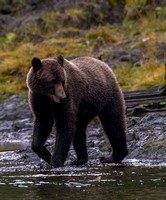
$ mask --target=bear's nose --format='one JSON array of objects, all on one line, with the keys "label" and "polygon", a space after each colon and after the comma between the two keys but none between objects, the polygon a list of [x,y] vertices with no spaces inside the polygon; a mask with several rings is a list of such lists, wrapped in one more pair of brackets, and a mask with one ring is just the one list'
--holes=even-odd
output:
[{"label": "bear's nose", "polygon": [[67,97],[65,96],[61,96],[60,98],[60,102],[63,103],[66,101]]}]

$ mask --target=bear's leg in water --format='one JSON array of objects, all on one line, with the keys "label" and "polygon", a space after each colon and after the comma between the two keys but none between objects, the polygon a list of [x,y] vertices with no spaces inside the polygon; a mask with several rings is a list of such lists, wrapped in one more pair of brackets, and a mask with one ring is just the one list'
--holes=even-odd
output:
[{"label": "bear's leg in water", "polygon": [[32,148],[35,153],[41,158],[45,160],[46,162],[50,164],[51,156],[50,152],[43,146],[45,142],[51,131],[53,123],[53,119],[47,120],[40,122],[38,121],[40,120],[35,119],[34,124],[33,131]]},{"label": "bear's leg in water", "polygon": [[116,105],[117,107],[110,105],[108,105],[100,112],[99,117],[102,123],[104,129],[109,140],[111,144],[112,148],[113,151],[111,156],[107,158],[101,158],[101,162],[104,163],[120,163],[123,159],[128,153],[126,141],[126,135],[125,130],[126,132],[125,118],[123,108],[124,110],[123,105],[122,103],[118,103],[120,104]]},{"label": "bear's leg in water", "polygon": [[73,141],[74,135],[76,130],[76,126],[73,120],[72,121],[72,117],[68,117],[62,116],[62,119],[60,116],[57,122],[56,120],[56,139],[54,152],[51,161],[51,165],[55,167],[58,167],[63,166],[66,159],[71,145]]},{"label": "bear's leg in water", "polygon": [[88,156],[86,142],[86,130],[88,122],[85,118],[84,120],[78,120],[77,123],[76,128],[76,132],[74,138],[73,144],[75,151],[77,155],[77,160],[73,161],[72,164],[77,166],[81,165],[86,164],[88,160]]}]

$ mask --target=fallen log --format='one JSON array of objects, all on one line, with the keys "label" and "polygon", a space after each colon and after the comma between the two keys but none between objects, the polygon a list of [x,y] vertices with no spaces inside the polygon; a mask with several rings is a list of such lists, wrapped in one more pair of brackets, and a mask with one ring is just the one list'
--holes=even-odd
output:
[{"label": "fallen log", "polygon": [[158,88],[154,88],[145,90],[129,91],[123,92],[126,105],[126,108],[129,108],[137,106],[143,104],[150,104],[157,103],[166,102],[166,84],[162,87]]}]

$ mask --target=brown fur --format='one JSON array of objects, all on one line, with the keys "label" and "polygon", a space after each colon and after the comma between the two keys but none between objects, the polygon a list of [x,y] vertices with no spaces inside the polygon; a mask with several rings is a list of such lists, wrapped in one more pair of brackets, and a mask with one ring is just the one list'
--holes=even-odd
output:
[{"label": "brown fur", "polygon": [[[74,164],[82,164],[87,162],[88,158],[86,146],[86,138],[85,133],[88,122],[97,116],[99,116],[113,149],[113,153],[111,157],[102,160],[102,162],[120,162],[127,155],[126,139],[125,130],[126,130],[124,101],[122,93],[115,77],[111,69],[103,61],[88,57],[80,57],[73,60],[69,61],[60,56],[56,59],[45,59],[41,61],[42,65],[43,66],[39,67],[40,60],[34,59],[32,62],[34,66],[30,70],[27,77],[27,83],[29,90],[30,103],[35,120],[32,146],[35,152],[42,158],[54,166],[62,166],[65,160],[71,143],[73,143],[77,156],[77,160]],[[54,154],[53,157],[43,145],[52,128],[53,120],[54,118],[57,130],[57,134]],[[62,96],[65,101],[61,103]],[[47,130],[43,132],[42,128]]]}]

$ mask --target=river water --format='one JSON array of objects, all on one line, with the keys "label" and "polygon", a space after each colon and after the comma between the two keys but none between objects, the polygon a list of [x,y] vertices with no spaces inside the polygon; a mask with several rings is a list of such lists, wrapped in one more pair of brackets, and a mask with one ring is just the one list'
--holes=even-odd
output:
[{"label": "river water", "polygon": [[[153,114],[136,121],[136,126],[132,124],[133,128],[129,128],[128,135],[129,140],[128,144],[130,152],[130,158],[140,158],[140,156],[147,159],[125,159],[121,165],[102,165],[92,162],[95,164],[84,167],[70,167],[69,164],[62,168],[52,169],[43,169],[44,167],[39,163],[43,163],[32,151],[28,146],[30,146],[32,128],[29,119],[25,119],[13,122],[13,120],[7,123],[1,121],[1,126],[0,135],[1,139],[0,146],[0,200],[50,200],[54,199],[59,200],[94,200],[92,199],[103,200],[108,199],[115,200],[140,200],[144,199],[151,200],[166,200],[166,163],[159,160],[166,160],[165,152],[166,142],[165,136],[166,128],[165,114],[161,115]],[[103,147],[106,142],[103,136],[99,136],[102,131],[98,127],[97,125],[92,124],[88,130],[88,148],[90,160],[99,158],[101,152],[99,147]],[[47,145],[54,146],[54,136],[49,140]],[[69,154],[69,160],[72,160],[73,150]],[[148,147],[148,143],[153,142],[149,149],[143,147]],[[158,145],[156,149],[155,143]],[[108,151],[108,149],[104,150],[101,151]]]},{"label": "river water", "polygon": [[13,166],[9,164],[6,166],[6,170],[2,170],[5,166],[0,166],[1,171],[0,174],[0,199],[7,200],[13,199],[22,200],[34,199],[37,200],[49,200],[53,199],[60,200],[75,200],[84,199],[88,200],[97,199],[101,200],[106,199],[146,199],[166,199],[166,163],[152,161],[126,160],[122,165],[100,165],[75,168],[67,166],[62,168],[45,170],[38,169],[30,170],[31,166],[25,170],[24,167]]}]

